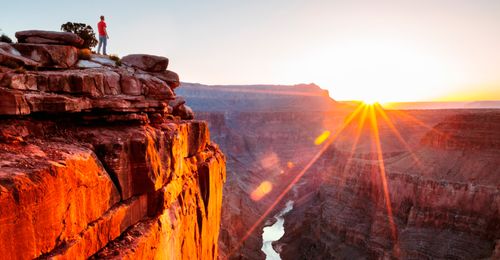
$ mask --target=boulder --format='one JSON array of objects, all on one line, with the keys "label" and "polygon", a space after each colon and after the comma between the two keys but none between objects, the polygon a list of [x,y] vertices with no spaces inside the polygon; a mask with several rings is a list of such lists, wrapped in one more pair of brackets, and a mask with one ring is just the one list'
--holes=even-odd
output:
[{"label": "boulder", "polygon": [[122,63],[128,66],[134,67],[148,72],[161,72],[166,70],[169,62],[168,58],[164,57],[144,54],[134,54],[125,56],[121,59]]},{"label": "boulder", "polygon": [[3,65],[8,67],[15,68],[22,66],[39,66],[40,64],[34,60],[23,57],[18,51],[9,44],[0,42],[0,65]]},{"label": "boulder", "polygon": [[78,53],[77,48],[70,46],[55,45],[39,44],[26,44],[23,43],[19,44],[15,44],[14,47],[26,58],[28,58],[40,63],[40,66],[44,67],[63,68],[69,68],[73,66],[78,60]]},{"label": "boulder", "polygon": [[194,119],[194,113],[192,109],[188,106],[184,104],[183,104],[173,109],[173,115],[178,116],[182,119],[185,120],[190,120]]},{"label": "boulder", "polygon": [[15,33],[16,39],[17,37],[19,43],[25,43],[46,44],[50,44],[71,45],[77,47],[81,47],[85,41],[82,38],[75,34],[67,32],[44,31],[42,30],[28,30],[26,31],[20,31]]},{"label": "boulder", "polygon": [[147,74],[135,74],[135,77],[141,81],[144,94],[146,98],[155,99],[163,99],[170,100],[175,98],[175,95],[168,85],[163,81],[151,75]]},{"label": "boulder", "polygon": [[160,79],[164,81],[173,89],[177,88],[180,84],[180,82],[178,74],[174,72],[169,70],[164,70],[166,71],[152,73],[154,74],[153,75]]}]

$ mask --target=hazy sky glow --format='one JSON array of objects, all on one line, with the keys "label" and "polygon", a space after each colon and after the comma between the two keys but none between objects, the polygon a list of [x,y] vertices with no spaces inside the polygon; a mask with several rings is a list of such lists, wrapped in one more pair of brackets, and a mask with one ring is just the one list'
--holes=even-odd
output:
[{"label": "hazy sky glow", "polygon": [[13,38],[15,31],[29,29],[59,30],[61,24],[67,21],[85,22],[95,27],[100,14],[106,15],[110,39],[107,51],[121,56],[132,53],[149,53],[170,57],[170,68],[180,74],[183,81],[211,84],[251,84],[258,83],[289,84],[313,82],[330,91],[333,98],[340,100],[415,101],[434,100],[500,100],[500,0],[433,0],[407,1],[403,0],[383,1],[276,0],[150,1],[101,0],[97,1],[26,1],[3,2],[0,29]]}]

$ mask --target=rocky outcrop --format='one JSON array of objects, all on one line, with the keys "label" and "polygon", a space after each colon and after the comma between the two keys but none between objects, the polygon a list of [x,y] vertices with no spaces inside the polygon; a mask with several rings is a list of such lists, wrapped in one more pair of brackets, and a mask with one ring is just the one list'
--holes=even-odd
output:
[{"label": "rocky outcrop", "polygon": [[[42,33],[47,40],[61,41],[56,44],[17,44],[8,46],[20,51],[9,53],[20,59],[36,58],[33,53],[49,53],[47,60],[37,59],[43,65],[34,71],[24,63],[17,64],[25,68],[12,70],[0,59],[0,242],[0,255],[7,259],[80,259],[85,258],[216,259],[218,255],[218,240],[221,215],[222,189],[225,178],[225,157],[215,143],[211,142],[207,122],[194,120],[192,116],[175,115],[169,101],[175,99],[175,94],[166,81],[150,73],[124,65],[118,66],[103,56],[96,57],[103,67],[79,69],[72,64],[53,60],[68,61],[76,49],[65,40],[56,37],[57,33]],[[36,34],[23,32],[18,35],[26,41]],[[50,54],[50,50],[58,50],[57,56]]]},{"label": "rocky outcrop", "polygon": [[158,56],[142,54],[133,54],[122,57],[122,63],[145,71],[152,72],[161,72],[166,70],[168,65],[169,60],[167,58]]},{"label": "rocky outcrop", "polygon": [[40,66],[40,64],[39,63],[35,61],[21,56],[21,54],[14,48],[11,45],[7,43],[0,42],[0,64],[2,64],[7,67],[12,68],[17,68],[23,66],[29,66],[33,67]]}]

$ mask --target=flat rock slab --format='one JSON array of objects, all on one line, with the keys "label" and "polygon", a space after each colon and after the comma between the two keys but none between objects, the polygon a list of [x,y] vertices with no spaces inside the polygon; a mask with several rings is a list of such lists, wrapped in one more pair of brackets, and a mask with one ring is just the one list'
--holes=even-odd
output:
[{"label": "flat rock slab", "polygon": [[149,72],[161,72],[166,70],[169,62],[168,58],[159,56],[143,54],[132,54],[124,57],[121,60],[123,64],[143,70]]},{"label": "flat rock slab", "polygon": [[39,30],[28,30],[26,31],[22,31],[16,32],[15,36],[18,40],[19,43],[24,43],[47,44],[52,44],[69,45],[77,47],[81,47],[85,41],[80,37],[74,33],[64,32],[47,31]]},{"label": "flat rock slab", "polygon": [[79,60],[76,65],[77,68],[85,69],[90,68],[99,68],[103,67],[103,65],[99,63],[87,60]]},{"label": "flat rock slab", "polygon": [[91,54],[91,56],[90,61],[101,64],[102,65],[110,67],[116,67],[116,62],[108,57],[108,56],[101,55],[95,54]]}]

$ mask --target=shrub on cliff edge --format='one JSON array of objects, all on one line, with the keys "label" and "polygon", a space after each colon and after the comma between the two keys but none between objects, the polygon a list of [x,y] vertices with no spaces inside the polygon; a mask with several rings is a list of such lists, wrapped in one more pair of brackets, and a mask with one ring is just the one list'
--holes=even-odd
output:
[{"label": "shrub on cliff edge", "polygon": [[122,64],[121,59],[116,55],[110,55],[109,58],[114,61],[116,62],[114,63],[118,66],[121,66]]},{"label": "shrub on cliff edge", "polygon": [[[11,43],[13,42],[11,38],[6,35],[2,33],[0,36],[0,42]],[[1,28],[0,31],[2,31]]]},{"label": "shrub on cliff edge", "polygon": [[11,38],[4,34],[1,34],[0,37],[0,42],[10,43],[14,42],[11,40]]},{"label": "shrub on cliff edge", "polygon": [[92,27],[89,25],[82,23],[76,23],[68,22],[60,26],[62,31],[74,33],[81,37],[84,41],[84,43],[82,47],[85,48],[89,49],[96,46],[98,42]]}]

